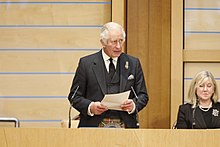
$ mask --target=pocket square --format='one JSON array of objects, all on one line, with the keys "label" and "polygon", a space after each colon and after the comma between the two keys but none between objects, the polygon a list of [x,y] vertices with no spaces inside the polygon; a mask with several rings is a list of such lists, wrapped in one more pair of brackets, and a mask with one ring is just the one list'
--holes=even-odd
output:
[{"label": "pocket square", "polygon": [[130,74],[132,75],[129,75],[128,80],[130,80],[134,79],[134,75]]}]

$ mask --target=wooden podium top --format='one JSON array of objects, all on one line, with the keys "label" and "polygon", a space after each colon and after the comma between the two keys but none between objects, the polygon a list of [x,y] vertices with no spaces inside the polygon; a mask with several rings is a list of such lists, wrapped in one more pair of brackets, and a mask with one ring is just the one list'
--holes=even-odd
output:
[{"label": "wooden podium top", "polygon": [[1,147],[71,147],[113,147],[117,146],[136,147],[159,147],[157,146],[166,147],[173,147],[190,146],[194,147],[198,146],[201,147],[205,147],[209,146],[212,147],[219,146],[220,130],[183,130],[161,129],[119,129],[87,128],[74,129],[62,128],[0,128],[0,143]]}]

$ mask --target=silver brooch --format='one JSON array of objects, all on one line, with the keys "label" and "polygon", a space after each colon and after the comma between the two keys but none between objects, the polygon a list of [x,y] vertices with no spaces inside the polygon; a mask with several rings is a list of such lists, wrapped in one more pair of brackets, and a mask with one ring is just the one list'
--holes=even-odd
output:
[{"label": "silver brooch", "polygon": [[217,117],[219,115],[219,111],[217,109],[213,109],[212,115]]},{"label": "silver brooch", "polygon": [[125,66],[126,69],[128,69],[129,65],[128,61],[126,61]]}]

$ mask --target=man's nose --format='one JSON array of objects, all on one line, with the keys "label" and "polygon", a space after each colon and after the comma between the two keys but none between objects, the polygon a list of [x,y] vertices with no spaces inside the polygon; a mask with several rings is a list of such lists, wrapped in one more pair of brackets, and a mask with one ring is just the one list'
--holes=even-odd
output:
[{"label": "man's nose", "polygon": [[117,40],[116,47],[119,48],[121,47],[121,43],[118,41]]}]

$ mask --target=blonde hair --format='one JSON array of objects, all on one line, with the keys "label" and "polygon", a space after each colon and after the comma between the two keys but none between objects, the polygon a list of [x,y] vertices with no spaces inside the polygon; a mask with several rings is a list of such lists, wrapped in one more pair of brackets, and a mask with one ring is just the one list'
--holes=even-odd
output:
[{"label": "blonde hair", "polygon": [[198,99],[196,92],[196,88],[198,84],[203,84],[206,80],[204,79],[208,78],[208,80],[212,81],[212,82],[214,85],[214,92],[211,98],[211,100],[215,103],[219,100],[218,89],[216,81],[214,77],[211,72],[207,71],[202,71],[198,73],[197,73],[192,80],[189,88],[188,95],[188,99],[190,104],[192,104],[192,108],[195,108],[198,103],[199,100]]}]

